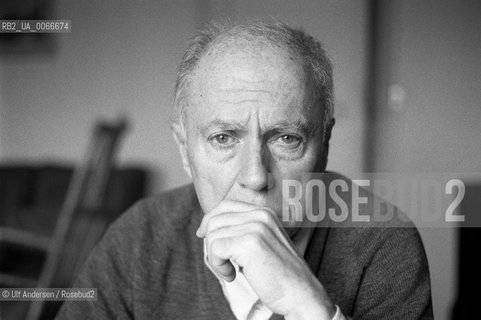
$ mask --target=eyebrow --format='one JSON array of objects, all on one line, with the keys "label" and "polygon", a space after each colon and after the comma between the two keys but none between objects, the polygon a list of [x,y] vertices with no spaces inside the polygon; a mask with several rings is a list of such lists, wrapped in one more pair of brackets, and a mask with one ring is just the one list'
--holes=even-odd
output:
[{"label": "eyebrow", "polygon": [[293,130],[299,131],[303,133],[309,138],[311,138],[314,134],[316,127],[314,123],[312,121],[308,120],[297,120],[292,122],[288,121],[282,122],[271,125],[266,128],[266,132],[272,131],[277,132],[281,131],[280,132],[288,130]]},{"label": "eyebrow", "polygon": [[[296,120],[294,121],[285,121],[272,124],[265,128],[265,132],[281,132],[291,130],[295,130],[304,133],[309,139],[314,135],[316,128],[315,124],[309,120]],[[235,120],[231,120],[227,121],[219,119],[215,119],[203,126],[198,127],[201,133],[204,134],[214,128],[222,130],[228,130],[235,131],[246,130],[247,123],[243,123]]]},{"label": "eyebrow", "polygon": [[240,121],[232,120],[226,121],[218,119],[214,119],[208,123],[204,126],[198,126],[199,129],[202,134],[204,134],[208,131],[215,127],[216,128],[223,130],[245,130],[247,124],[239,122]]}]

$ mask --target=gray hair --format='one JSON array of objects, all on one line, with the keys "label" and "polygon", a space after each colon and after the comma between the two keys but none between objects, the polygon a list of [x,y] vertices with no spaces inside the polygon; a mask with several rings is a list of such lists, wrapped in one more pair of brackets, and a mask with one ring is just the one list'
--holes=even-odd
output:
[{"label": "gray hair", "polygon": [[193,37],[184,54],[178,67],[178,72],[175,87],[175,104],[177,111],[177,121],[184,123],[187,104],[187,95],[190,78],[202,57],[211,50],[217,49],[221,46],[236,39],[251,40],[260,40],[277,47],[281,46],[297,55],[304,63],[305,70],[312,78],[315,89],[316,100],[324,107],[322,115],[324,133],[332,121],[334,105],[332,65],[320,42],[302,30],[292,28],[281,22],[276,21],[272,23],[257,21],[246,24],[234,24],[227,22],[215,22],[210,24],[203,30],[199,32]]}]

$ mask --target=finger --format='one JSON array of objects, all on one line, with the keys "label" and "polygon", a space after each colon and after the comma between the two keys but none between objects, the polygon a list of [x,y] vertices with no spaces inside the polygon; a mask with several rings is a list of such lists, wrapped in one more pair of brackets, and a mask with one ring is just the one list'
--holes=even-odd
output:
[{"label": "finger", "polygon": [[212,217],[206,222],[205,227],[205,232],[204,236],[208,234],[217,229],[229,226],[239,225],[254,222],[264,223],[267,226],[273,228],[277,226],[276,222],[271,215],[271,213],[265,210],[255,209],[257,210],[253,210],[245,212],[228,212],[222,213]]},{"label": "finger", "polygon": [[236,275],[234,266],[229,259],[229,252],[225,249],[231,246],[227,243],[229,243],[233,240],[230,238],[221,238],[217,239],[208,245],[209,248],[208,261],[213,270],[227,281],[230,282],[234,280]]},{"label": "finger", "polygon": [[[260,222],[250,222],[252,223],[222,227],[208,234],[206,238],[207,256],[207,260],[214,271],[228,281],[232,281],[235,277],[235,269],[232,270],[233,266],[229,259],[235,260],[235,262],[241,266],[243,266],[243,261],[238,259],[240,257],[230,255],[229,251],[232,243],[236,243],[250,234],[257,234],[259,238],[265,238],[272,239],[274,236],[269,228]],[[243,256],[247,255],[250,253],[244,253]]]},{"label": "finger", "polygon": [[209,212],[205,214],[199,227],[196,234],[200,237],[205,236],[206,228],[206,224],[212,217],[222,213],[229,212],[238,212],[249,211],[253,210],[258,209],[258,207],[244,202],[228,200],[223,200],[213,209]]},{"label": "finger", "polygon": [[225,227],[215,230],[207,235],[206,240],[207,261],[215,273],[219,274],[226,279],[231,279],[232,271],[228,262],[233,261],[241,267],[244,267],[252,259],[257,259],[261,256],[270,256],[274,253],[285,257],[286,249],[292,254],[296,255],[294,250],[290,250],[290,246],[285,245],[279,241],[271,229],[264,224],[259,222],[252,222],[250,223]]},{"label": "finger", "polygon": [[[230,263],[233,267],[232,263],[236,263],[239,267],[244,268],[248,267],[249,263],[257,263],[261,259],[266,259],[266,257],[281,256],[285,256],[285,251],[283,251],[277,241],[277,246],[274,244],[270,244],[262,234],[256,233],[249,233],[233,237],[222,237],[212,240],[209,246],[209,250],[208,261],[210,265],[215,272],[220,274],[228,281],[235,279],[235,267],[233,273],[230,269],[226,270],[225,264]],[[229,227],[230,228],[237,228],[239,226]],[[279,255],[279,252],[284,252],[284,254]]]},{"label": "finger", "polygon": [[[252,233],[266,234],[265,230],[270,229],[271,232],[278,240],[287,249],[292,253],[296,252],[293,244],[277,217],[271,210],[261,209],[258,209],[247,212],[233,213],[232,212],[222,213],[212,217],[206,222],[205,233],[200,235],[213,239],[212,233],[222,228],[222,237],[233,237],[242,235],[240,230],[243,230],[243,234]],[[241,228],[226,228],[230,226],[238,226]],[[229,232],[233,232],[230,235]],[[242,225],[247,225],[243,227]]]},{"label": "finger", "polygon": [[[243,236],[248,233],[251,233],[257,230],[261,233],[266,232],[262,228],[268,229],[259,223],[256,227],[255,223],[249,223],[251,224],[246,224],[222,227],[208,234],[205,239],[205,248],[207,257],[207,261],[214,271],[225,279],[230,281],[233,279],[232,274],[235,278],[235,271],[231,270],[232,263],[230,263],[230,259],[233,258],[224,251],[226,247],[224,241],[235,241],[235,239]],[[225,240],[230,239],[232,240]]]},{"label": "finger", "polygon": [[234,267],[230,260],[228,258],[227,260],[219,258],[218,257],[214,255],[212,259],[211,266],[213,270],[225,280],[229,282],[233,281],[234,280],[236,276],[236,272]]},{"label": "finger", "polygon": [[205,237],[208,253],[209,253],[210,246],[215,240],[225,238],[233,238],[233,239],[244,236],[250,234],[257,234],[267,239],[274,238],[274,234],[270,228],[264,224],[260,222],[255,221],[243,224],[226,226],[219,228],[207,234],[206,239]]},{"label": "finger", "polygon": [[[246,212],[228,212],[219,214],[211,217],[205,224],[205,233],[200,232],[199,236],[206,236],[219,229],[230,230],[232,229],[224,229],[229,226],[239,226],[245,224],[250,224],[255,227],[250,229],[246,229],[246,233],[259,231],[259,227],[251,223],[257,223],[264,224],[266,228],[270,228],[272,232],[284,246],[292,252],[296,251],[287,233],[273,211],[269,210],[256,208],[257,209]],[[236,236],[233,234],[231,235],[227,234],[224,236]]]}]

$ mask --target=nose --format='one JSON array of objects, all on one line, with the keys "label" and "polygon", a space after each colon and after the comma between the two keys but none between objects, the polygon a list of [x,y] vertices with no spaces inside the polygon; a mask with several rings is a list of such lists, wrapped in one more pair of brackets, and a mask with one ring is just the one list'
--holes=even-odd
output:
[{"label": "nose", "polygon": [[241,170],[238,177],[238,183],[244,188],[259,192],[262,191],[267,191],[268,187],[268,154],[263,148],[262,142],[258,141],[253,141],[253,142],[245,144],[243,150],[243,156],[239,158],[242,163],[240,164]]}]

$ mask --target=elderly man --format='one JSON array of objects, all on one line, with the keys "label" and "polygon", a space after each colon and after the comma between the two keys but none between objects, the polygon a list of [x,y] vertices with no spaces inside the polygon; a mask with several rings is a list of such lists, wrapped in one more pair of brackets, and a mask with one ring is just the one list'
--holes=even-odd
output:
[{"label": "elderly man", "polygon": [[179,117],[173,128],[185,170],[194,184],[140,202],[114,223],[90,257],[74,287],[98,287],[98,302],[67,302],[57,316],[62,319],[86,318],[139,319],[334,319],[430,319],[432,315],[429,274],[423,246],[415,228],[308,228],[295,220],[282,219],[282,182],[285,178],[302,180],[303,173],[325,171],[330,135],[333,124],[333,89],[331,65],[320,43],[302,31],[293,29],[283,24],[254,23],[233,25],[213,25],[195,37],[182,58],[176,86],[176,101]]}]

